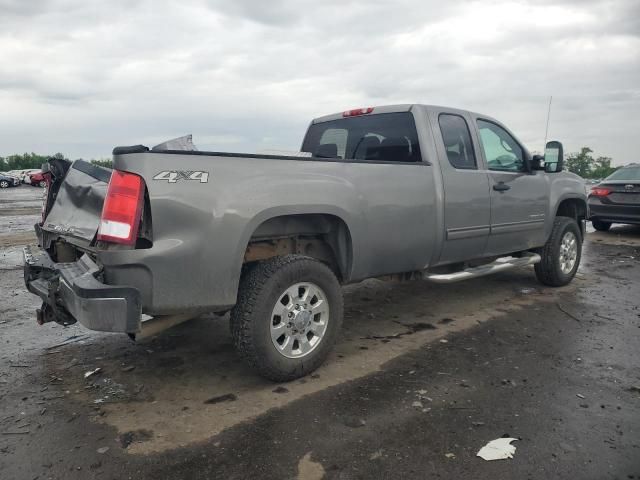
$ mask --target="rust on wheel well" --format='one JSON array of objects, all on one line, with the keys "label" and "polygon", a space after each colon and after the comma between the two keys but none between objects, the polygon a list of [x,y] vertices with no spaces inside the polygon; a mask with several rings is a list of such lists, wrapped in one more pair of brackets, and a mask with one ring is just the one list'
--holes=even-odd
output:
[{"label": "rust on wheel well", "polygon": [[336,274],[340,281],[344,282],[348,281],[351,264],[352,254],[351,236],[347,226],[343,220],[336,216],[327,214],[298,214],[274,217],[262,223],[254,232],[250,239],[244,255],[244,263],[252,262],[289,254],[300,254],[315,258],[327,264]]}]

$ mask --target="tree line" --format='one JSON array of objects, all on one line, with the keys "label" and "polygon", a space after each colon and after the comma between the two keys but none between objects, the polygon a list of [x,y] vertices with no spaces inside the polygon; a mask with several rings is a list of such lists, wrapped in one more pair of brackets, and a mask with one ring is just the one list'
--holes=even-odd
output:
[{"label": "tree line", "polygon": [[593,150],[588,147],[582,147],[580,152],[572,153],[566,156],[565,161],[565,168],[569,171],[587,179],[603,179],[609,176],[618,168],[611,166],[612,158],[602,156],[595,158],[592,156]]},{"label": "tree line", "polygon": [[[565,159],[565,168],[569,171],[574,173],[584,178],[599,179],[607,177],[618,168],[611,166],[612,158],[601,156],[596,158],[592,155],[593,151],[590,147],[582,147],[580,151],[567,155]],[[0,171],[32,169],[38,169],[51,157],[62,159],[67,159],[62,153],[57,153],[51,156],[41,155],[34,153],[26,153],[12,155],[5,157],[0,157]],[[112,168],[112,160],[108,158],[101,159],[90,159],[91,163],[108,168]]]}]

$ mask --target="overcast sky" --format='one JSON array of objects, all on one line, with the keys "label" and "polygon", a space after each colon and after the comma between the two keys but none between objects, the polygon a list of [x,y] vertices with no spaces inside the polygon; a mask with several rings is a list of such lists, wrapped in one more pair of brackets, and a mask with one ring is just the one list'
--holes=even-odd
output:
[{"label": "overcast sky", "polygon": [[179,1],[87,0],[0,0],[0,155],[29,151],[44,153],[62,152],[71,158],[109,158],[113,146],[142,143],[150,145],[191,132],[200,150],[253,151],[268,149],[298,149],[310,118],[355,107],[396,103],[422,103],[452,106],[482,112],[504,121],[531,150],[542,150],[549,95],[554,95],[549,138],[561,140],[569,152],[589,145],[597,155],[612,156],[617,164],[640,160],[640,0],[612,0],[446,1],[438,0],[183,0]]}]

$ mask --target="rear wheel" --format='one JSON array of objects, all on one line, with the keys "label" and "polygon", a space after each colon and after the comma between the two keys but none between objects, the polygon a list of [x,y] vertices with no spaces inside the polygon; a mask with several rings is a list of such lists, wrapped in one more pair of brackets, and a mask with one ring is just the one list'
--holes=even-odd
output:
[{"label": "rear wheel", "polygon": [[343,302],[340,284],[331,269],[315,259],[299,255],[288,255],[273,258],[248,266],[242,277],[237,302],[231,313],[231,329],[235,345],[242,357],[264,377],[274,381],[288,381],[307,375],[321,365],[331,350],[341,327],[343,314]]},{"label": "rear wheel", "polygon": [[0,188],[8,188],[9,186],[9,182],[6,180],[1,180],[0,183]]},{"label": "rear wheel", "polygon": [[611,222],[605,222],[597,220],[591,220],[591,222],[594,228],[598,231],[607,231],[609,230],[611,226]]},{"label": "rear wheel", "polygon": [[567,285],[573,278],[580,264],[582,243],[580,228],[575,220],[567,217],[557,217],[554,221],[552,232],[546,244],[539,252],[541,256],[541,261],[535,265],[535,272],[538,280],[545,285],[557,287]]},{"label": "rear wheel", "polygon": [[43,188],[46,187],[47,184],[46,183],[43,179],[42,181],[40,181],[38,185]]}]

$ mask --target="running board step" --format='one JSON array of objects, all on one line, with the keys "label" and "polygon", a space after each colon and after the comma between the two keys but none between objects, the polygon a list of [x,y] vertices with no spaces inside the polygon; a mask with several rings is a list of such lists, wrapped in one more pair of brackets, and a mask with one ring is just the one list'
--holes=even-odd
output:
[{"label": "running board step", "polygon": [[424,279],[437,283],[451,283],[492,274],[518,267],[539,263],[542,260],[539,254],[527,252],[520,257],[502,257],[489,264],[470,268],[457,272],[445,274],[424,273]]}]

